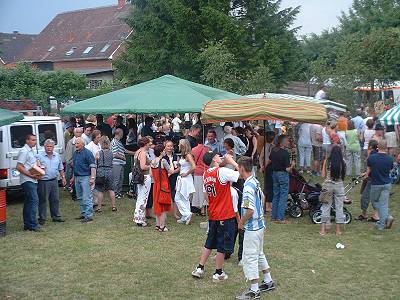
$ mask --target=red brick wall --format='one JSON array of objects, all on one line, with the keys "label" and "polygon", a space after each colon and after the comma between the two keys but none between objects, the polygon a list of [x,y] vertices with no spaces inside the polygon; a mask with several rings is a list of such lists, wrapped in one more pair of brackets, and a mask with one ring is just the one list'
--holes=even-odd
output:
[{"label": "red brick wall", "polygon": [[111,61],[107,59],[108,60],[88,60],[70,61],[54,62],[53,66],[55,70],[60,69],[76,69],[97,68],[109,68],[113,67]]}]

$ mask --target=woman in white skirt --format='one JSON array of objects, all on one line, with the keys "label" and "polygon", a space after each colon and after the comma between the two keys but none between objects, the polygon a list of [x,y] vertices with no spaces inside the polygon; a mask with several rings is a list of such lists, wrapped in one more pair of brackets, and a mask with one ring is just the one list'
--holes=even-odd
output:
[{"label": "woman in white skirt", "polygon": [[193,156],[191,152],[191,148],[188,140],[182,139],[179,143],[179,149],[181,153],[181,157],[178,163],[180,167],[180,173],[177,179],[176,186],[175,202],[182,217],[176,221],[179,223],[189,225],[191,222],[192,215],[191,211],[190,200],[191,196],[195,191],[194,183],[192,174],[196,168],[195,163]]},{"label": "woman in white skirt", "polygon": [[147,137],[143,137],[138,140],[138,145],[140,148],[136,153],[134,157],[134,161],[135,165],[139,167],[141,171],[144,175],[144,184],[137,184],[138,193],[134,215],[134,221],[138,226],[143,227],[147,227],[151,226],[146,222],[146,206],[151,187],[150,165],[151,161],[148,157],[147,153],[151,145],[151,141]]}]

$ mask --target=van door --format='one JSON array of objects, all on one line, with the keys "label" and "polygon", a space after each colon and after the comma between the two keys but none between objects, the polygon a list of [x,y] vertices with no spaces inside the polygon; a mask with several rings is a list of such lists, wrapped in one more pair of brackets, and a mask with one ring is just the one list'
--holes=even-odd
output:
[{"label": "van door", "polygon": [[9,180],[7,184],[8,187],[16,187],[20,185],[20,180],[19,173],[16,169],[17,160],[18,158],[18,154],[21,149],[25,144],[26,136],[29,134],[35,134],[33,124],[29,123],[24,123],[15,123],[9,126],[9,136],[10,138],[7,145],[9,150],[6,155],[8,163],[9,173]]},{"label": "van door", "polygon": [[48,139],[54,140],[55,144],[54,151],[59,152],[57,153],[62,154],[63,144],[63,140],[61,135],[61,138],[58,132],[58,122],[56,121],[40,121],[35,124],[38,140],[37,147],[39,152],[40,151],[44,151],[44,142]]}]

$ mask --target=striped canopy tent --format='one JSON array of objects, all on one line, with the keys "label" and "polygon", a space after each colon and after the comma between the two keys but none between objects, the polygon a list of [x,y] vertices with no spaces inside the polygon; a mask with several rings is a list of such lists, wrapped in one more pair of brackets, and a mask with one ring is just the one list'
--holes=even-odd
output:
[{"label": "striped canopy tent", "polygon": [[396,106],[382,114],[379,119],[382,124],[387,125],[400,125],[400,105]]},{"label": "striped canopy tent", "polygon": [[202,122],[206,124],[233,121],[271,120],[281,120],[297,122],[314,123],[324,123],[327,119],[327,115],[324,106],[321,104],[303,100],[293,101],[279,98],[271,99],[254,99],[245,98],[241,99],[210,101],[205,104],[203,108],[201,118]]},{"label": "striped canopy tent", "polygon": [[303,96],[299,95],[284,94],[270,93],[265,93],[261,94],[249,95],[245,96],[248,98],[253,98],[262,99],[260,98],[269,99],[275,99],[296,100],[300,100],[309,101],[315,103],[319,103],[323,105],[327,109],[333,109],[339,111],[345,112],[347,110],[347,106],[343,104],[329,100],[325,99],[316,99],[312,97]]}]

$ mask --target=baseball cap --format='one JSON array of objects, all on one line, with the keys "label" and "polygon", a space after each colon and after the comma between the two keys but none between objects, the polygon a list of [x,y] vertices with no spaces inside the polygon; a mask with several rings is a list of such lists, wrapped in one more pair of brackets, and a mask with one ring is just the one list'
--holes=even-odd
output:
[{"label": "baseball cap", "polygon": [[208,152],[204,154],[203,159],[204,164],[208,166],[210,166],[214,157],[216,157],[214,156],[218,154],[218,153],[217,149],[214,149],[214,151],[208,151]]}]

